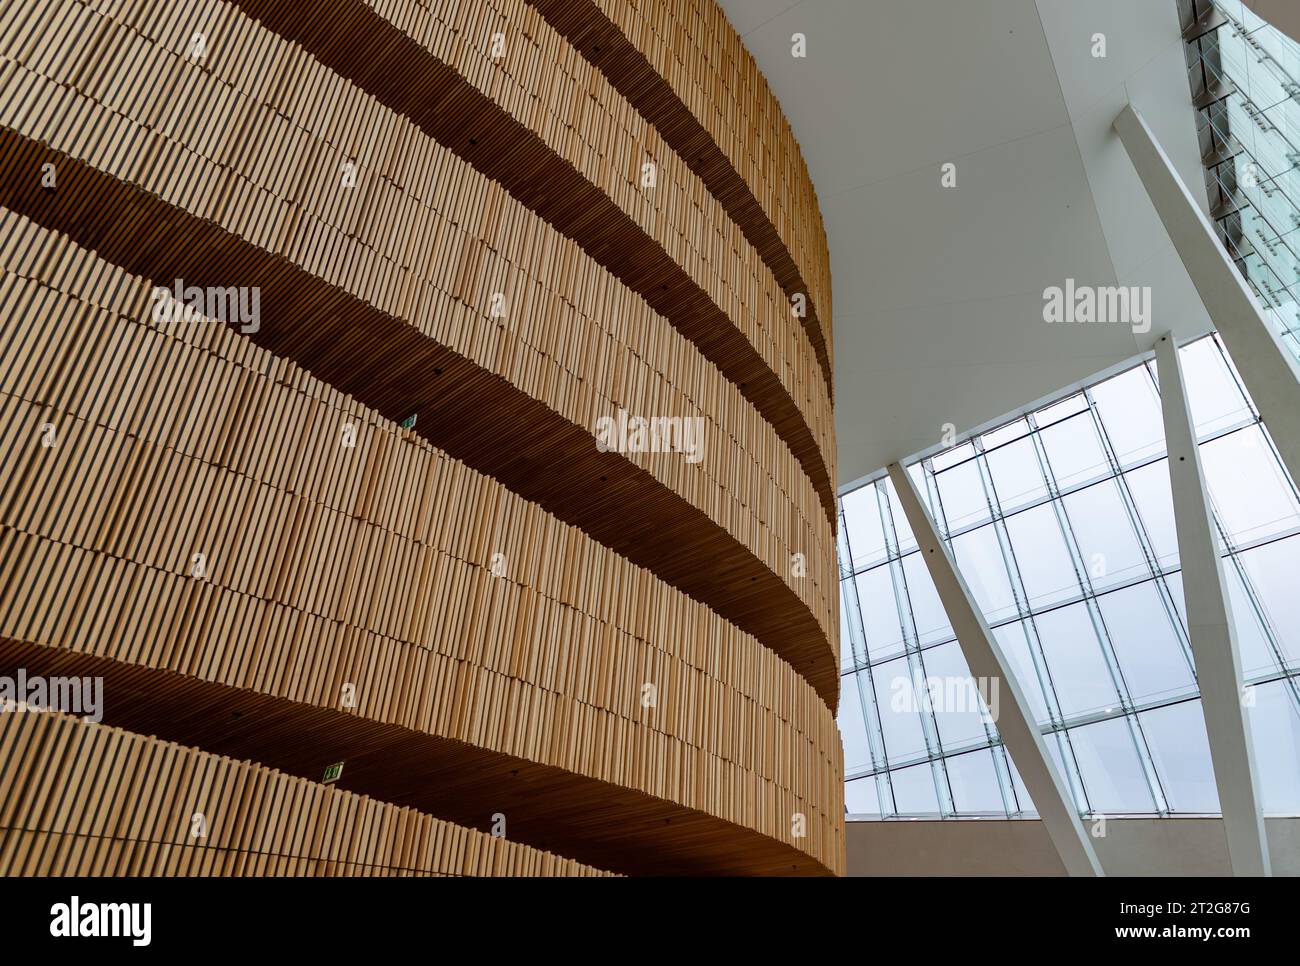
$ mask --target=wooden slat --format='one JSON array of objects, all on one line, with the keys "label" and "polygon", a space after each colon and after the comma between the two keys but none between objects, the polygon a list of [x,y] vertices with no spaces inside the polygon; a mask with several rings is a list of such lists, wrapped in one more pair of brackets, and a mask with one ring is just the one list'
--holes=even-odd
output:
[{"label": "wooden slat", "polygon": [[[480,325],[471,333],[466,330],[461,295],[450,293],[456,300],[451,307],[455,322],[454,334],[463,332],[474,341],[453,340],[453,347],[502,373],[504,338],[518,339],[509,344],[510,378],[531,395],[541,394],[576,424],[590,426],[596,415],[615,411],[616,407],[649,407],[651,400],[664,399],[667,411],[702,411],[716,419],[719,431],[705,434],[711,446],[727,448],[734,439],[746,441],[740,452],[710,453],[703,467],[694,467],[677,458],[643,457],[638,463],[698,507],[716,507],[711,517],[763,558],[769,567],[808,602],[824,634],[832,634],[837,624],[833,616],[836,599],[829,524],[816,520],[815,498],[797,469],[790,466],[790,455],[761,418],[721,381],[715,371],[682,345],[652,312],[644,321],[635,317],[635,309],[647,310],[645,304],[634,297],[629,304],[624,288],[610,302],[613,311],[604,317],[605,332],[592,331],[600,322],[560,339],[551,334],[565,331],[555,323],[567,304],[589,300],[593,285],[585,285],[579,290],[562,290],[545,305],[538,302],[538,279],[554,269],[555,258],[549,257],[528,275],[519,276],[501,287],[512,300],[524,303],[511,314],[511,330],[498,333],[500,326]],[[126,46],[113,31],[114,22],[84,10],[79,3],[62,3],[47,7],[55,21],[59,10],[83,11],[79,18],[68,15],[60,21],[65,29],[92,29],[104,35],[109,52],[78,56],[75,51],[62,62],[62,82],[76,81],[92,96],[107,88],[117,90],[128,86],[122,77],[208,75],[186,59],[164,53],[164,60],[148,60],[149,49],[130,45],[130,56],[115,53]],[[367,211],[375,200],[382,202],[396,190],[389,179],[410,180],[392,169],[370,171],[358,158],[358,190],[346,194],[337,191],[336,167],[349,154],[320,155],[320,149],[338,151],[338,147],[318,142],[312,156],[320,158],[309,178],[305,172],[292,186],[292,194],[299,197],[310,191],[318,210],[336,211],[341,193],[348,202],[341,229],[354,233],[357,213]],[[203,104],[218,99],[230,106],[233,117],[214,120],[202,112],[187,110],[184,103],[169,99],[167,113],[173,119],[164,136],[133,130],[131,141],[150,151],[172,152],[172,137],[199,139],[206,143],[239,142],[244,132],[266,123],[248,114],[257,107],[250,101],[235,110],[237,99],[230,90],[219,90],[202,95]],[[397,234],[389,226],[371,236],[361,233],[359,240],[369,243],[377,254],[393,260],[392,268],[409,263],[422,238],[421,232],[405,227]],[[349,101],[345,113],[376,117],[365,126],[392,128],[401,121],[336,76],[331,95]],[[174,264],[158,267],[172,252],[146,248],[133,238],[123,242],[131,253],[133,270],[162,276],[163,283],[178,273]],[[276,102],[261,109],[261,116],[278,118],[308,111],[304,124],[311,125],[324,105]],[[525,352],[541,353],[539,357],[563,368],[548,371],[544,382],[519,382]],[[44,196],[23,171],[14,171],[29,193],[21,199],[37,217],[54,217]],[[388,357],[377,363],[374,373],[359,368],[353,356],[348,367],[355,381],[369,384],[391,377],[393,367]],[[223,252],[226,262],[199,256],[190,239],[183,239],[199,282],[233,257]],[[218,198],[197,211],[219,219],[237,231],[248,232],[248,222],[222,217],[228,213],[225,199]],[[400,312],[404,303],[394,302],[393,294],[371,284],[358,293],[387,310]],[[13,26],[15,36],[25,30],[49,43],[53,28],[29,17]],[[477,207],[448,211],[453,226],[471,224],[478,218]],[[614,365],[609,364],[611,353],[596,340],[610,341],[612,324],[620,326],[611,333],[626,347]],[[485,314],[492,287],[482,284],[469,306]],[[792,581],[790,558],[796,552],[804,555],[806,576]],[[500,237],[478,232],[483,244],[473,251],[504,248]],[[296,153],[273,143],[261,150],[262,157],[281,158]],[[516,204],[511,212],[513,224],[522,221],[536,226],[539,222]],[[11,81],[29,97],[37,97],[26,77],[12,76]],[[274,193],[260,196],[256,211],[282,204]],[[45,139],[52,137],[51,126],[26,126],[30,134]],[[481,178],[471,169],[460,163],[454,180]],[[171,211],[163,217],[173,235],[180,231],[172,222],[183,215]],[[84,218],[79,218],[61,227],[88,233]],[[411,412],[417,402],[408,398],[396,404],[403,414]],[[72,202],[66,198],[57,212],[73,219]],[[692,387],[685,399],[674,393],[670,400],[671,386]],[[98,245],[103,253],[116,242],[115,232]],[[236,50],[221,60],[221,64],[244,61]],[[43,102],[60,97],[60,93],[47,90],[36,98]],[[258,194],[243,184],[235,186],[239,197]],[[716,477],[720,491],[709,493],[705,488],[710,477]],[[350,238],[328,241],[330,251],[350,243]],[[421,274],[407,270],[408,284],[420,284]],[[651,384],[655,373],[667,374],[670,383]],[[582,473],[583,485],[605,473]],[[319,239],[326,225],[311,229],[310,239]],[[601,369],[591,373],[584,360],[596,360]],[[243,267],[238,263],[219,274],[236,274]],[[393,238],[403,238],[404,251],[398,251],[392,243]],[[744,593],[743,581],[736,581],[731,590]],[[641,367],[633,382],[623,374],[629,370],[635,372]],[[495,352],[497,357],[484,362],[484,351]],[[165,31],[166,25],[150,22],[151,29]],[[299,305],[309,299],[301,293],[294,293]],[[752,587],[753,596],[762,596],[762,587]],[[341,340],[334,340],[333,349],[345,348]],[[422,146],[427,150],[440,150],[430,142]],[[18,110],[23,98],[17,97],[12,106]],[[442,306],[436,306],[440,316],[448,314]],[[376,145],[372,153],[379,155],[383,146]],[[182,35],[182,51],[190,35]],[[429,331],[421,318],[413,321]],[[536,365],[528,365],[530,374],[537,371]],[[321,374],[321,365],[313,364],[314,370]],[[498,258],[499,264],[508,269],[508,263]],[[420,185],[412,187],[418,198]],[[22,47],[11,38],[10,46]],[[238,71],[246,80],[248,71]],[[512,200],[498,192],[497,197]]]}]

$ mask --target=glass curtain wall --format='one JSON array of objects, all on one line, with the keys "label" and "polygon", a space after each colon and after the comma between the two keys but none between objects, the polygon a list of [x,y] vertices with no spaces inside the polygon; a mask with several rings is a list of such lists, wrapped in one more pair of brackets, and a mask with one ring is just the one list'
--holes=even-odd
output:
[{"label": "glass curtain wall", "polygon": [[1188,56],[1194,90],[1204,90],[1198,100],[1198,119],[1212,212],[1222,240],[1256,295],[1283,343],[1300,359],[1300,256],[1300,45],[1257,16],[1240,0],[1195,0],[1185,13],[1212,15],[1219,26],[1189,44]]},{"label": "glass curtain wall", "polygon": [[[908,468],[1013,669],[1082,813],[1115,815],[1207,814],[1219,809],[1187,631],[1154,361],[1137,366]],[[970,690],[968,670],[888,477],[882,477],[842,495],[840,502],[842,693],[839,722],[844,737],[847,812],[858,817],[1025,817],[1035,813],[990,712],[1010,696]],[[1211,335],[1180,349],[1213,508],[1248,687],[1246,695],[1266,814],[1300,814],[1300,502],[1221,343]]]}]

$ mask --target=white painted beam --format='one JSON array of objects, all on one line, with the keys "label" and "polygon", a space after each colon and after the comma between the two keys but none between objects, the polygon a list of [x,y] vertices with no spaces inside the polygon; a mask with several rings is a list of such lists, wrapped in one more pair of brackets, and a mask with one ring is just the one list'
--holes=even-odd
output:
[{"label": "white painted beam", "polygon": [[1266,876],[1271,874],[1259,789],[1243,693],[1240,655],[1206,487],[1175,340],[1171,332],[1157,339],[1156,352],[1172,494],[1189,633],[1218,793],[1227,836],[1229,856],[1234,875]]},{"label": "white painted beam", "polygon": [[1293,480],[1300,480],[1300,365],[1269,324],[1254,295],[1218,239],[1209,220],[1196,203],[1144,119],[1129,105],[1122,110],[1113,124],[1212,321],[1227,348]]},{"label": "white painted beam", "polygon": [[909,474],[896,462],[887,467],[903,509],[970,670],[973,676],[995,682],[999,692],[999,715],[995,723],[1068,874],[1075,876],[1100,876],[1104,874],[1070,794],[1069,788],[1050,756],[1027,701],[978,606],[943,542]]}]

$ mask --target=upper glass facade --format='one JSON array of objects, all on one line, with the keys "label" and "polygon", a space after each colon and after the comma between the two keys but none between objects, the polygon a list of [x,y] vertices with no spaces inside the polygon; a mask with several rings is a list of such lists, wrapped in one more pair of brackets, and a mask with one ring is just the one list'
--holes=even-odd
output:
[{"label": "upper glass facade", "polygon": [[1300,45],[1261,19],[1240,0],[1183,0],[1185,21],[1194,16],[1204,25],[1218,25],[1201,34],[1202,27],[1190,28],[1195,37],[1187,47],[1193,92],[1197,97],[1199,134],[1206,168],[1210,206],[1222,240],[1256,294],[1284,344],[1300,359],[1300,288],[1300,73]]},{"label": "upper glass facade", "polygon": [[[1083,814],[1215,814],[1219,807],[1188,636],[1154,362],[1147,362],[908,467],[1018,680]],[[863,817],[1021,817],[1035,812],[989,713],[1010,695],[969,690],[969,672],[888,478],[877,479],[840,497],[842,692],[839,720],[844,739],[847,813]],[[1266,814],[1300,814],[1300,529],[1300,500],[1221,343],[1212,335],[1180,349],[1218,532],[1243,662],[1252,732]]]}]

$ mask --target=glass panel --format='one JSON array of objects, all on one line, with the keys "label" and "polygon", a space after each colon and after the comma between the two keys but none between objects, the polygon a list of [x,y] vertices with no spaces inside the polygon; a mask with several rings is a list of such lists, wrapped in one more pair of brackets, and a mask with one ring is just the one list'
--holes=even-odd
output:
[{"label": "glass panel", "polygon": [[986,453],[986,460],[998,501],[1005,514],[1045,498],[1048,492],[1032,439],[1024,438]]},{"label": "glass panel", "polygon": [[1180,564],[1167,461],[1163,459],[1146,466],[1126,473],[1124,479],[1157,562],[1162,570],[1176,569]]},{"label": "glass panel", "polygon": [[952,548],[957,566],[987,620],[994,621],[1015,615],[1017,610],[1001,549],[993,526],[989,525],[962,535],[952,541]]},{"label": "glass panel", "polygon": [[1109,474],[1109,466],[1091,415],[1084,412],[1041,431],[1040,436],[1059,491],[1063,491],[1083,483]]},{"label": "glass panel", "polygon": [[[934,509],[931,503],[931,493],[926,481],[926,476],[923,465],[918,462],[906,468],[906,472],[911,479],[915,488],[921,495],[928,510],[933,514]],[[897,491],[890,489],[891,496]],[[910,548],[904,547],[903,552]],[[893,481],[887,480],[891,485]]]},{"label": "glass panel", "polygon": [[919,641],[922,646],[952,639],[953,632],[926,565],[919,552],[914,552],[903,558],[902,562],[912,614]]},{"label": "glass panel", "polygon": [[1243,672],[1247,679],[1260,674],[1273,673],[1280,669],[1258,612],[1243,582],[1237,562],[1230,560],[1224,562],[1224,570],[1234,627],[1236,631]]},{"label": "glass panel", "polygon": [[1005,813],[1005,807],[993,759],[989,750],[985,749],[944,759],[955,810],[960,813]]},{"label": "glass panel", "polygon": [[[972,678],[964,657],[956,641],[926,650],[922,655],[925,669],[926,683],[930,690],[930,701],[938,729],[940,744],[945,749],[956,749],[970,746],[975,743],[987,743],[987,736],[984,726],[986,716],[983,712],[984,701],[977,683]],[[996,700],[1010,696],[998,694]],[[990,689],[989,698],[995,698]]]},{"label": "glass panel", "polygon": [[898,616],[897,605],[890,564],[883,564],[859,574],[855,577],[868,655],[872,660],[902,651],[903,635]]},{"label": "glass panel", "polygon": [[1075,761],[1075,754],[1070,741],[1068,732],[1062,731],[1045,736],[1045,744],[1056,768],[1065,780],[1075,798],[1076,809],[1082,814],[1088,811],[1089,807]]},{"label": "glass panel", "polygon": [[1300,536],[1295,536],[1244,552],[1239,555],[1247,576],[1255,590],[1264,614],[1287,663],[1292,667],[1300,666]]},{"label": "glass panel", "polygon": [[1067,720],[1078,715],[1115,708],[1119,701],[1112,678],[1086,606],[1080,603],[1038,615],[1033,620],[1037,627],[1061,711]]},{"label": "glass panel", "polygon": [[840,584],[841,595],[840,618],[840,638],[841,670],[851,670],[860,658],[854,643],[855,639],[852,624],[856,619],[856,600],[852,585],[847,581]]},{"label": "glass panel", "polygon": [[919,711],[920,702],[914,690],[906,658],[900,658],[875,667],[872,673],[887,757],[890,763],[913,760],[928,753]]},{"label": "glass panel", "polygon": [[1200,454],[1206,481],[1216,512],[1234,545],[1243,545],[1291,531],[1300,525],[1300,505],[1257,424],[1201,445]]},{"label": "glass panel", "polygon": [[1200,439],[1251,417],[1251,412],[1213,339],[1202,339],[1180,348],[1180,361],[1184,374],[1185,390]]},{"label": "glass panel", "polygon": [[934,816],[939,814],[939,806],[935,789],[931,766],[927,763],[891,771],[890,777],[897,806],[897,814]]},{"label": "glass panel", "polygon": [[869,484],[843,496],[841,501],[846,527],[846,535],[852,555],[852,569],[856,570],[885,558],[885,538],[874,484]]},{"label": "glass panel", "polygon": [[[1019,773],[1010,755],[1006,755],[1006,759],[1011,776],[1013,790],[1020,814],[1037,815],[1036,809]],[[1054,742],[1049,742],[1054,745]]]},{"label": "glass panel", "polygon": [[1054,507],[1047,504],[1007,517],[1006,524],[1027,596],[1031,612],[1081,594],[1081,589],[1073,563],[1061,532]]},{"label": "glass panel", "polygon": [[1042,408],[1035,413],[1035,420],[1040,427],[1045,427],[1083,411],[1087,408],[1086,398],[1080,393],[1075,393],[1065,399]]},{"label": "glass panel", "polygon": [[1086,790],[1091,810],[1102,813],[1148,813],[1154,811],[1155,806],[1126,718],[1117,718],[1070,730],[1070,740]]},{"label": "glass panel", "polygon": [[876,777],[866,777],[847,782],[845,786],[845,810],[849,815],[878,817],[881,813]]},{"label": "glass panel", "polygon": [[943,514],[949,533],[959,531],[990,519],[990,511],[976,459],[970,459],[935,475],[935,480],[939,490]]},{"label": "glass panel", "polygon": [[1254,706],[1247,704],[1254,755],[1260,778],[1262,807],[1265,814],[1294,816],[1300,813],[1300,720],[1286,682],[1277,681],[1253,688]]},{"label": "glass panel", "polygon": [[1126,468],[1145,459],[1163,454],[1165,450],[1163,422],[1158,395],[1145,366],[1140,366],[1094,387],[1092,393],[1096,407],[1120,467]]},{"label": "glass panel", "polygon": [[1220,807],[1200,700],[1194,700],[1172,705],[1142,713],[1139,719],[1163,789],[1171,810],[1186,813],[1217,813]]},{"label": "glass panel", "polygon": [[1153,581],[1100,596],[1098,602],[1118,663],[1131,698],[1138,705],[1162,698],[1166,699],[1194,692],[1196,685],[1188,659]]},{"label": "glass panel", "polygon": [[[893,525],[896,532],[899,553],[905,553],[917,547],[917,542],[901,506],[892,480],[887,478],[882,481],[888,500],[888,505],[891,509]],[[924,486],[918,485],[918,491],[924,495],[926,491]]]},{"label": "glass panel", "polygon": [[953,447],[932,458],[931,463],[933,470],[937,475],[957,464],[971,459],[976,454],[973,445],[968,442]]},{"label": "glass panel", "polygon": [[999,428],[984,434],[981,438],[983,447],[987,451],[1012,441],[1028,434],[1030,430],[1027,421],[1023,419],[1018,419]]},{"label": "glass panel", "polygon": [[[852,674],[841,677],[842,692],[836,720],[840,729],[844,748],[844,768],[846,775],[864,771],[873,766],[864,714],[864,697],[859,690],[859,675]],[[865,671],[862,683],[866,684]]]},{"label": "glass panel", "polygon": [[1067,496],[1062,501],[1075,539],[1094,591],[1100,591],[1150,574],[1150,570],[1116,483],[1112,480],[1091,486]]},{"label": "glass panel", "polygon": [[1018,621],[992,629],[994,637],[1002,651],[1011,664],[1011,672],[1025,693],[1035,719],[1041,726],[1051,722],[1044,696],[1044,688],[1032,659],[1025,621]]},{"label": "glass panel", "polygon": [[1164,579],[1169,590],[1177,613],[1180,626],[1186,637],[1187,625],[1187,617],[1183,589],[1181,571],[1165,575]]}]

